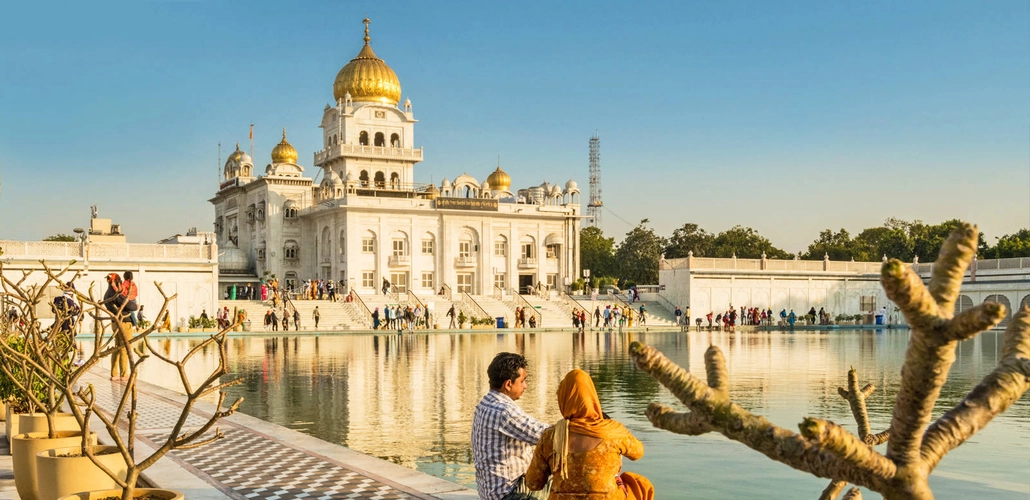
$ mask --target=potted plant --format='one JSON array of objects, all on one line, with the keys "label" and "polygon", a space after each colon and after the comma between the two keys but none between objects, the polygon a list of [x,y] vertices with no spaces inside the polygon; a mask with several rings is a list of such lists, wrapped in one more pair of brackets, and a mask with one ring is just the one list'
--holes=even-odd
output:
[{"label": "potted plant", "polygon": [[[213,335],[193,348],[180,360],[169,359],[148,345],[139,352],[153,352],[153,357],[178,367],[188,399],[176,424],[164,442],[148,457],[136,457],[134,448],[136,420],[138,416],[136,383],[141,364],[152,356],[136,352],[134,344],[147,344],[153,325],[134,336],[120,309],[110,310],[111,299],[96,300],[90,287],[89,295],[75,294],[83,306],[79,311],[87,310],[96,322],[93,352],[72,362],[75,352],[69,315],[55,307],[55,321],[46,329],[34,313],[47,286],[61,282],[60,278],[68,269],[55,274],[44,264],[47,280],[44,286],[22,286],[26,279],[14,283],[4,274],[0,263],[0,279],[7,293],[18,297],[27,316],[22,329],[9,330],[0,346],[0,371],[25,395],[30,405],[45,411],[48,432],[35,433],[43,436],[54,435],[71,440],[23,453],[18,447],[19,439],[15,437],[15,460],[16,484],[22,499],[37,498],[38,485],[24,486],[17,480],[18,470],[54,463],[58,470],[40,475],[45,478],[62,478],[50,482],[58,491],[48,491],[48,498],[98,487],[111,488],[96,498],[118,497],[125,499],[136,498],[140,493],[149,494],[151,498],[183,498],[178,492],[137,489],[136,483],[141,473],[170,450],[203,445],[223,437],[216,428],[211,436],[206,434],[219,418],[235,413],[241,399],[222,411],[225,394],[221,393],[216,410],[204,425],[189,431],[181,430],[196,401],[238,381],[219,383],[219,378],[227,372],[224,343],[226,330]],[[76,382],[103,359],[113,355],[126,360],[127,375],[117,407],[110,414],[99,410],[92,385],[78,387]],[[186,379],[184,365],[195,354],[212,346],[218,345],[220,363],[213,373],[198,385],[191,385]],[[77,425],[72,437],[56,429],[56,413],[63,401],[69,402],[73,420]],[[94,417],[102,423],[115,448],[96,447],[95,433],[90,432],[90,422]],[[94,480],[106,476],[110,481],[83,486],[66,483],[65,479],[88,477]],[[72,471],[64,467],[68,459],[86,464],[87,472]],[[171,299],[155,284],[164,300],[159,316],[165,312]],[[12,337],[22,339],[22,348],[11,348]],[[20,463],[25,456],[31,459],[32,466]],[[119,433],[119,428],[127,430],[127,439]],[[70,498],[92,498],[74,495]]]},{"label": "potted plant", "polygon": [[[125,473],[103,464],[100,455],[101,449],[82,444],[80,452],[117,484],[113,489],[74,493],[59,497],[64,500],[104,499],[114,497],[129,500],[136,498],[183,499],[183,494],[174,491],[149,488],[137,488],[136,484],[141,474],[168,452],[176,449],[193,448],[213,442],[224,437],[215,424],[219,419],[234,414],[243,398],[238,399],[223,409],[226,394],[221,389],[240,383],[242,378],[222,383],[218,380],[228,372],[227,364],[226,335],[238,324],[234,322],[191,348],[181,359],[174,359],[161,354],[162,350],[151,347],[148,336],[152,328],[134,337],[123,337],[123,342],[115,344],[128,356],[128,377],[120,394],[117,411],[109,413],[100,410],[92,385],[81,388],[73,394],[76,404],[72,406],[73,411],[83,424],[83,430],[89,433],[91,417],[95,416],[101,422],[125,464]],[[137,457],[134,446],[138,413],[137,385],[143,363],[152,358],[175,367],[187,399],[175,423],[163,442],[156,441],[158,446],[150,456]],[[218,366],[198,384],[189,381],[185,366],[195,354],[208,351],[213,345],[219,354]],[[189,430],[183,429],[192,409],[199,400],[214,393],[219,395],[215,410],[204,424]],[[111,340],[105,341],[98,336],[95,345],[99,346],[85,363],[94,363],[100,359],[112,344]],[[164,300],[163,311],[174,297],[165,295],[159,283],[154,283]],[[138,354],[132,345],[137,342],[142,344],[140,352],[150,354]],[[124,429],[125,437],[118,431]]]},{"label": "potted plant", "polygon": [[58,447],[65,447],[92,440],[88,433],[83,434],[81,422],[72,415],[60,413],[68,398],[64,387],[72,387],[88,368],[74,366],[72,360],[75,352],[73,336],[75,323],[81,318],[81,310],[73,299],[73,289],[51,300],[54,319],[47,328],[36,314],[50,287],[63,286],[62,277],[67,275],[69,266],[55,274],[44,264],[46,278],[41,285],[24,286],[27,276],[23,274],[18,282],[12,281],[0,265],[0,282],[9,300],[17,304],[21,311],[23,320],[7,330],[0,344],[0,370],[6,382],[5,396],[29,412],[19,415],[16,421],[12,420],[10,436],[16,487],[22,499],[36,499],[38,494],[35,457],[36,453]]},{"label": "potted plant", "polygon": [[464,311],[460,311],[457,318],[459,325],[460,330],[465,328],[464,324],[468,321],[468,317],[465,315]]}]

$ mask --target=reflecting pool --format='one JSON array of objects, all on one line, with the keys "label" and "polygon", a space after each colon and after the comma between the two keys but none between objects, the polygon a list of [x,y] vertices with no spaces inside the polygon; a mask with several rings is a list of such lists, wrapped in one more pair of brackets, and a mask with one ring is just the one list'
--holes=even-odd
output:
[{"label": "reflecting pool", "polygon": [[[804,415],[827,418],[856,430],[848,405],[837,393],[851,365],[859,370],[861,384],[874,383],[877,389],[867,402],[874,432],[887,429],[908,337],[907,331],[882,331],[766,333],[503,333],[395,335],[248,336],[229,339],[231,376],[244,378],[244,384],[229,389],[230,396],[243,396],[242,412],[378,457],[474,488],[469,439],[474,406],[489,387],[485,369],[497,351],[523,352],[530,361],[529,388],[519,402],[528,413],[551,423],[559,417],[555,393],[561,378],[574,367],[592,374],[605,410],[628,427],[646,446],[645,456],[637,462],[625,461],[625,469],[644,473],[654,482],[659,498],[816,498],[828,481],[788,468],[715,433],[691,438],[654,429],[642,414],[650,401],[683,408],[667,390],[633,367],[626,350],[630,342],[637,339],[655,346],[687,370],[704,379],[703,351],[712,343],[725,351],[731,378],[731,395],[739,405],[794,431]],[[939,499],[986,495],[991,498],[1027,499],[1030,491],[1030,399],[1025,396],[979,434],[944,458],[930,481]],[[987,332],[961,344],[934,418],[956,404],[998,362],[1003,332]],[[170,353],[182,353],[197,339],[154,339],[153,345]],[[175,382],[174,373],[154,365],[143,378],[165,386]],[[214,351],[195,362],[194,370],[214,365]]]}]

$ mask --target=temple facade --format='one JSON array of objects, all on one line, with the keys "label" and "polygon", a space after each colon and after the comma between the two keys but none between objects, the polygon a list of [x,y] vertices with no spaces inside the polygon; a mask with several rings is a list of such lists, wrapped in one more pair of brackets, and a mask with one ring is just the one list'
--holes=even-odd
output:
[{"label": "temple facade", "polygon": [[295,289],[306,279],[334,280],[363,294],[381,290],[385,279],[395,291],[434,294],[444,287],[476,295],[543,285],[556,288],[579,276],[580,191],[573,179],[562,185],[545,183],[513,189],[511,176],[498,166],[482,180],[464,172],[437,185],[418,182],[417,164],[423,160],[423,148],[415,146],[415,120],[410,99],[402,101],[401,85],[394,71],[372,51],[366,18],[364,44],[357,55],[338,72],[333,85],[333,102],[324,107],[319,125],[323,132],[323,148],[313,154],[313,166],[306,170],[284,132],[262,174],[255,171],[255,160],[238,147],[227,159],[217,193],[210,201],[215,207],[214,228],[219,248],[220,283],[224,287],[274,277]]}]

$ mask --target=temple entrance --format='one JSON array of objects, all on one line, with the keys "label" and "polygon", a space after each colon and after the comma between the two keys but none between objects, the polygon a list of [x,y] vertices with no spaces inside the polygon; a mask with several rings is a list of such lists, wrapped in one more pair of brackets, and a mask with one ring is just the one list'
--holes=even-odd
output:
[{"label": "temple entrance", "polygon": [[531,274],[520,274],[519,277],[519,283],[518,281],[519,288],[518,290],[520,294],[529,294],[529,289],[534,285],[534,281],[535,275]]},{"label": "temple entrance", "polygon": [[457,273],[457,292],[460,293],[464,292],[471,294],[473,293],[473,273]]}]

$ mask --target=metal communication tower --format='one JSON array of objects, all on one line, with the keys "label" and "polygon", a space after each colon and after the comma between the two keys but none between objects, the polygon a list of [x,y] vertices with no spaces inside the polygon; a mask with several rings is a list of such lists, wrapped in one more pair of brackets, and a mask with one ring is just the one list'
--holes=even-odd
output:
[{"label": "metal communication tower", "polygon": [[587,210],[587,214],[590,218],[588,225],[601,228],[603,203],[601,196],[601,177],[600,156],[599,152],[600,144],[599,138],[596,133],[589,141],[589,172],[590,196]]}]

